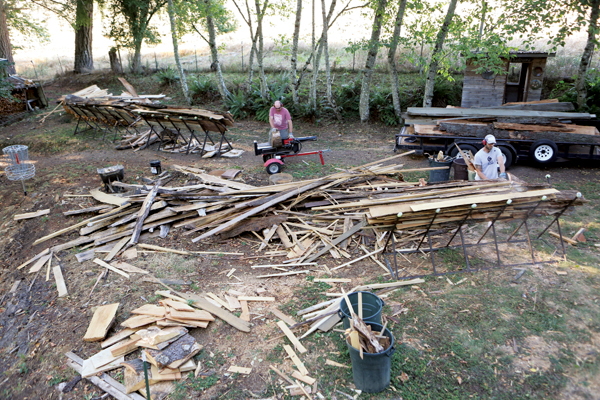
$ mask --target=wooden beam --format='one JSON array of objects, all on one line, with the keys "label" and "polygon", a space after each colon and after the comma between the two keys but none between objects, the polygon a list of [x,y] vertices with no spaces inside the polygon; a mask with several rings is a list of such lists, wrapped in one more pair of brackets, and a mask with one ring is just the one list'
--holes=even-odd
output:
[{"label": "wooden beam", "polygon": [[325,246],[325,248],[320,251],[315,255],[308,258],[305,262],[312,262],[322,255],[328,252],[334,246],[336,246],[343,241],[353,235],[360,230],[364,228],[367,224],[366,220],[362,220],[362,221],[355,225],[349,230],[342,234]]},{"label": "wooden beam", "polygon": [[34,212],[27,213],[21,214],[15,214],[13,218],[15,221],[20,220],[33,218],[49,214],[50,213],[50,209],[44,209],[46,210],[41,210]]},{"label": "wooden beam", "polygon": [[176,250],[154,245],[140,243],[138,246],[139,247],[147,249],[152,250],[167,252],[183,255],[190,255],[191,253],[186,251]]},{"label": "wooden beam", "polygon": [[284,321],[278,321],[277,324],[278,326],[287,337],[290,341],[301,354],[307,352],[307,350],[299,341],[293,333],[289,328]]},{"label": "wooden beam", "polygon": [[58,297],[63,297],[68,295],[67,287],[66,286],[62,273],[60,266],[56,266],[52,268],[54,276],[55,279],[58,292]]},{"label": "wooden beam", "polygon": [[130,278],[129,274],[126,273],[103,261],[97,258],[93,260],[93,262],[114,272],[115,272],[129,279]]},{"label": "wooden beam", "polygon": [[115,303],[98,307],[94,313],[87,330],[83,338],[83,341],[90,342],[99,341],[104,339],[110,327],[115,320],[117,311],[120,303]]},{"label": "wooden beam", "polygon": [[140,210],[139,209],[138,215],[133,231],[131,239],[131,244],[137,244],[141,233],[144,222],[150,211],[153,202],[157,194],[160,182],[157,182],[148,194],[143,203]]},{"label": "wooden beam", "polygon": [[302,362],[298,357],[294,351],[290,346],[286,344],[284,347],[285,350],[302,375],[309,375],[308,371],[305,366]]}]

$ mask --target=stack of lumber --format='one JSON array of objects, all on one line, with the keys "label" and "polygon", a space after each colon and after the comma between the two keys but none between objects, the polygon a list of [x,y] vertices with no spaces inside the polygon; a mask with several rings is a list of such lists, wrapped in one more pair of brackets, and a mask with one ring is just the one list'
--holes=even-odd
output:
[{"label": "stack of lumber", "polygon": [[414,120],[414,134],[419,135],[429,135],[443,134],[453,136],[473,137],[482,138],[489,134],[493,134],[498,139],[525,139],[529,140],[548,139],[558,142],[581,143],[600,143],[600,134],[594,126],[578,125],[566,122],[596,118],[594,114],[544,111],[534,111],[518,109],[513,109],[513,105],[494,109],[490,108],[409,108],[407,112],[407,123],[411,123],[411,119],[418,118],[428,118],[431,122],[420,120]]},{"label": "stack of lumber", "polygon": [[[209,239],[223,240],[248,232],[256,238],[254,247],[262,256],[287,257],[280,263],[291,267],[308,265],[324,254],[329,254],[338,264],[336,270],[368,257],[386,269],[376,256],[383,251],[391,230],[396,229],[396,241],[419,240],[418,232],[428,227],[435,215],[434,229],[452,229],[469,214],[469,223],[522,218],[538,203],[534,216],[555,214],[571,203],[576,206],[584,203],[584,198],[576,198],[576,191],[559,191],[544,185],[529,185],[519,180],[471,181],[453,181],[422,186],[417,182],[401,181],[401,172],[414,171],[397,164],[384,166],[382,160],[317,179],[259,187],[210,175],[199,169],[174,165],[174,169],[202,183],[184,186],[161,186],[160,180],[151,186],[113,182],[130,191],[120,196],[93,190],[90,195],[111,208],[97,207],[65,212],[78,218],[83,213],[98,214],[38,239],[33,244],[39,244],[64,234],[78,230],[79,236],[50,247],[19,267],[20,269],[46,255],[78,246],[84,246],[77,256],[80,261],[92,259],[100,252],[109,252],[104,261],[109,262],[132,247],[152,236],[165,237],[171,229],[184,228],[183,237],[189,237],[191,243],[202,243]],[[276,274],[261,274],[261,278],[308,272],[291,270],[275,263],[272,268],[281,271]],[[356,260],[350,255],[354,250],[365,254]],[[193,252],[176,250],[180,254],[189,255]],[[398,154],[387,161],[403,156]]]}]

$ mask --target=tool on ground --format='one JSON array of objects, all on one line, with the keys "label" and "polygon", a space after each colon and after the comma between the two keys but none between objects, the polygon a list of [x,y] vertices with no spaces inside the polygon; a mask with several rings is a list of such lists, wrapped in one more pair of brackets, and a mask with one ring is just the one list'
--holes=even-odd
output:
[{"label": "tool on ground", "polygon": [[104,185],[105,192],[112,193],[120,191],[122,189],[119,187],[113,187],[111,182],[118,181],[122,181],[124,177],[124,167],[121,165],[115,165],[110,167],[104,168],[98,168],[97,172],[101,178]]},{"label": "tool on ground", "polygon": [[24,180],[32,178],[35,176],[35,165],[30,163],[28,153],[28,147],[23,145],[13,145],[3,149],[3,152],[6,157],[8,165],[5,170],[7,178],[12,181],[20,180],[22,183],[24,195],[26,196],[27,192],[25,187]]},{"label": "tool on ground", "polygon": [[141,352],[142,356],[143,365],[145,381],[147,396],[147,400],[151,400],[149,387],[149,383],[147,367],[147,361],[145,351],[143,351]]},{"label": "tool on ground", "polygon": [[324,165],[323,152],[331,151],[328,149],[305,152],[301,152],[302,148],[302,143],[308,141],[317,141],[317,136],[297,137],[291,137],[287,139],[282,139],[280,135],[279,131],[275,130],[271,135],[270,143],[259,143],[254,140],[254,151],[256,156],[262,155],[265,167],[268,174],[275,174],[280,173],[283,167],[285,158],[290,157],[318,154],[322,165]]}]

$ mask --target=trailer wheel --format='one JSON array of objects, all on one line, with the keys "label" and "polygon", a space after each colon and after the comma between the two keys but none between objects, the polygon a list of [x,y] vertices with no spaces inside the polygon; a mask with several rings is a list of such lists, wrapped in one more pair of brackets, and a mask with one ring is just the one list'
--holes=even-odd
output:
[{"label": "trailer wheel", "polygon": [[505,169],[507,169],[512,165],[513,161],[513,155],[510,149],[506,147],[502,146],[497,147],[501,150],[504,159]]},{"label": "trailer wheel", "polygon": [[544,165],[553,163],[557,159],[558,150],[557,145],[553,141],[546,139],[541,139],[531,144],[529,151],[529,158],[533,160],[536,164]]},{"label": "trailer wheel", "polygon": [[[472,145],[466,144],[459,144],[460,148],[461,149],[463,153],[468,154],[469,149],[473,155],[474,157],[477,152],[478,151],[476,147]],[[457,147],[453,146],[450,151],[449,155],[452,157],[457,157],[458,155],[460,159],[460,154]]]},{"label": "trailer wheel", "polygon": [[267,173],[271,175],[276,174],[281,172],[283,166],[283,162],[281,160],[277,159],[271,159],[265,164],[266,170]]}]

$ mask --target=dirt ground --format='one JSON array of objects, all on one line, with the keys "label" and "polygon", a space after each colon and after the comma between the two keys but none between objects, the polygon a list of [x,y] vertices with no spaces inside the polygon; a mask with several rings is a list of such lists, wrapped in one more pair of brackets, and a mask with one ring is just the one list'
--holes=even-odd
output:
[{"label": "dirt ground", "polygon": [[[155,291],[163,288],[136,276],[128,280],[112,273],[89,297],[89,292],[101,268],[89,261],[78,263],[72,251],[64,251],[58,254],[69,292],[69,297],[58,299],[53,277],[46,281],[45,267],[36,276],[15,268],[50,245],[59,244],[76,237],[77,233],[66,234],[36,246],[31,245],[38,238],[78,222],[78,218],[62,216],[62,212],[95,204],[89,197],[68,197],[64,195],[84,195],[101,184],[95,169],[120,163],[125,166],[125,182],[139,182],[142,176],[150,176],[149,161],[159,159],[164,170],[176,164],[211,170],[242,168],[242,180],[253,185],[267,185],[269,180],[259,158],[253,155],[252,141],[266,139],[266,124],[252,121],[239,121],[229,132],[235,147],[246,151],[239,159],[218,158],[203,160],[197,155],[178,155],[147,149],[139,152],[114,150],[108,140],[102,141],[100,136],[74,139],[71,135],[75,125],[70,117],[56,113],[40,125],[37,118],[29,117],[18,123],[0,129],[0,140],[5,144],[30,143],[28,135],[42,131],[61,132],[62,148],[54,149],[50,138],[31,143],[30,159],[35,161],[36,177],[26,182],[27,196],[23,195],[20,183],[8,181],[4,174],[0,175],[0,251],[3,256],[0,261],[0,398],[23,399],[90,399],[103,393],[97,388],[83,380],[69,393],[58,393],[55,384],[71,380],[75,375],[66,365],[64,353],[71,351],[85,359],[100,350],[98,344],[81,341],[96,305],[120,302],[117,324],[129,317],[130,310],[148,302],[156,302]],[[260,304],[251,308],[252,332],[245,334],[217,319],[206,329],[196,329],[191,332],[210,354],[205,374],[218,376],[219,380],[198,398],[225,398],[233,387],[240,394],[230,398],[259,398],[267,386],[269,361],[266,355],[281,342],[270,339],[279,333],[268,311],[269,304]],[[276,304],[311,304],[307,298],[296,298],[298,289],[307,281],[305,277],[263,280],[254,277],[260,274],[251,268],[252,264],[274,262],[278,259],[258,259],[230,256],[208,256],[188,257],[147,252],[132,263],[148,270],[160,278],[186,281],[177,288],[185,291],[222,293],[231,288],[253,295],[260,287],[276,299]],[[326,165],[322,168],[316,156],[289,159],[285,170],[300,179],[332,173],[338,168],[358,165],[391,156],[396,128],[356,124],[316,126],[297,122],[295,136],[317,135],[320,140],[308,144],[307,149],[332,149],[325,154]],[[522,179],[542,183],[549,172],[554,182],[570,185],[600,180],[600,168],[587,165],[585,170],[572,163],[562,163],[542,169],[521,162],[510,170]],[[195,244],[177,228],[165,239],[152,238],[148,243],[184,250],[254,253],[254,239],[250,234],[226,241]],[[549,354],[557,351],[557,345],[532,335],[523,345],[543,350],[543,361],[536,361],[536,353],[515,363],[515,368],[547,368]],[[372,262],[360,262],[351,269],[345,269],[337,276],[353,279],[345,288],[379,279],[383,271]],[[45,89],[50,99],[83,88],[83,83],[57,82]],[[600,384],[597,379],[585,391],[576,381],[570,382],[563,398],[587,398],[577,394],[583,391],[600,393]],[[227,365],[253,366],[256,372],[247,377],[234,378],[224,372]],[[13,222],[13,215],[50,208],[50,216]],[[407,169],[429,166],[422,156],[403,159]],[[599,352],[600,344],[596,336],[580,353]],[[228,361],[222,365],[209,361],[223,356]],[[22,280],[14,294],[8,292],[17,280]],[[236,267],[235,277],[227,278],[224,273]]]}]

